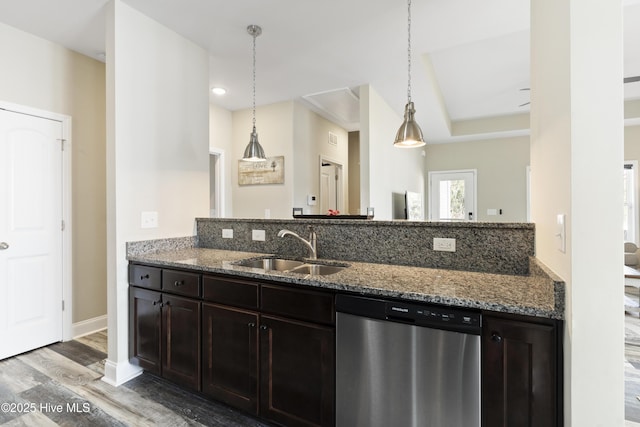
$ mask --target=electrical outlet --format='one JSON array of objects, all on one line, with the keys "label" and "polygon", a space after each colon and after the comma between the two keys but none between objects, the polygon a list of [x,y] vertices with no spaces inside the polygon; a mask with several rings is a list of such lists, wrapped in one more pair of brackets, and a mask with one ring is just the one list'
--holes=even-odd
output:
[{"label": "electrical outlet", "polygon": [[158,212],[154,211],[149,211],[147,212],[141,212],[141,228],[157,228],[158,226]]},{"label": "electrical outlet", "polygon": [[257,241],[265,241],[265,230],[252,230],[252,240]]},{"label": "electrical outlet", "polygon": [[233,229],[222,229],[222,238],[231,239],[233,238]]},{"label": "electrical outlet", "polygon": [[456,252],[456,240],[453,238],[433,238],[433,251],[439,251]]}]

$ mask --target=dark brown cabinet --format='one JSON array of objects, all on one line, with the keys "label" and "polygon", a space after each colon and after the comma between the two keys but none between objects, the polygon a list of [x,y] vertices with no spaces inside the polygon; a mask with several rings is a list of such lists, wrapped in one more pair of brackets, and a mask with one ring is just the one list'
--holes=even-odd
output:
[{"label": "dark brown cabinet", "polygon": [[204,299],[212,301],[203,303],[203,392],[226,403],[286,426],[334,426],[335,367],[334,320],[333,293],[302,290],[264,283],[258,283],[206,275],[203,280]]},{"label": "dark brown cabinet", "polygon": [[521,426],[540,427],[561,426],[561,359],[558,355],[559,348],[558,337],[558,324],[554,321],[544,321],[534,322],[513,316],[500,316],[484,315],[484,320],[482,340],[482,425],[486,427],[506,427]]},{"label": "dark brown cabinet", "polygon": [[136,358],[139,366],[148,371],[159,375],[161,371],[161,313],[159,304],[161,303],[161,293],[135,287],[130,287],[130,334],[129,338],[130,350],[130,356]]},{"label": "dark brown cabinet", "polygon": [[219,305],[203,303],[202,314],[203,349],[202,390],[205,394],[233,406],[254,414],[258,414],[258,346],[257,342],[258,314],[250,311]]},{"label": "dark brown cabinet", "polygon": [[176,383],[200,391],[200,341],[201,337],[200,324],[200,301],[150,289],[162,289],[160,269],[138,265],[130,267],[130,283],[137,286],[130,287],[130,355],[139,366],[150,372],[164,377]]},{"label": "dark brown cabinet", "polygon": [[335,369],[334,330],[330,327],[271,316],[261,315],[260,324],[260,414],[264,417],[287,426],[330,426],[334,424]]},{"label": "dark brown cabinet", "polygon": [[195,390],[200,390],[200,341],[201,337],[200,322],[200,302],[192,299],[162,294],[162,323],[161,327],[162,347],[162,376],[174,382],[188,387]]}]

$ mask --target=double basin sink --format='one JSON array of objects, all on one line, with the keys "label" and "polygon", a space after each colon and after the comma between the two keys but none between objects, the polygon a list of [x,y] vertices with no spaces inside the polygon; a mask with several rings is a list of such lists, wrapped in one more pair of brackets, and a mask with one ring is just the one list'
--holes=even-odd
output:
[{"label": "double basin sink", "polygon": [[313,261],[302,261],[291,259],[272,257],[265,257],[265,258],[241,260],[233,263],[235,265],[245,267],[260,269],[266,272],[282,272],[295,273],[303,275],[328,275],[336,273],[348,267],[348,265],[342,264],[330,264]]}]

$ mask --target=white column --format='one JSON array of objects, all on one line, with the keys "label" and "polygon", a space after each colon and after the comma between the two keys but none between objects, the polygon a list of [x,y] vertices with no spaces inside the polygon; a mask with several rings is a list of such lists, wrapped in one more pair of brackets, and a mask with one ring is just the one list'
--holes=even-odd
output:
[{"label": "white column", "polygon": [[[623,318],[622,233],[623,92],[622,76],[622,0],[532,0],[531,53],[532,64],[531,87],[531,195],[532,219],[536,224],[536,255],[547,265],[567,282],[564,346],[565,426],[621,426],[624,422]],[[559,214],[566,214],[566,252],[560,251],[556,221]]]}]

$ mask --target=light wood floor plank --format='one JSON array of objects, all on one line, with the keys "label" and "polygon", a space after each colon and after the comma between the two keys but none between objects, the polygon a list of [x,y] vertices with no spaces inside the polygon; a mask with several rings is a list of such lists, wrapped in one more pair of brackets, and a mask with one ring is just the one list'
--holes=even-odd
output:
[{"label": "light wood floor plank", "polygon": [[80,386],[91,382],[101,377],[100,374],[79,364],[48,348],[43,348],[18,356],[17,358],[35,369],[66,386]]},{"label": "light wood floor plank", "polygon": [[55,427],[59,425],[53,421],[40,412],[31,413],[25,414],[6,423],[2,424],[5,427],[31,427],[35,426],[42,427]]},{"label": "light wood floor plank", "polygon": [[51,380],[50,378],[15,357],[0,361],[0,383],[9,389],[12,393],[17,394],[36,386]]},{"label": "light wood floor plank", "polygon": [[103,330],[92,334],[77,338],[75,340],[93,348],[104,353],[108,353],[107,346],[107,336],[108,338],[107,330]]}]

